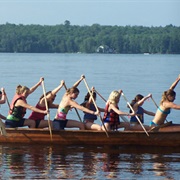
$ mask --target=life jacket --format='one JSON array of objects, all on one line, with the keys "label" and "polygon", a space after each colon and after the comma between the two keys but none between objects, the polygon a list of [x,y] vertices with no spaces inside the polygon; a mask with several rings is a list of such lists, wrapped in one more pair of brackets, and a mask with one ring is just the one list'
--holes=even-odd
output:
[{"label": "life jacket", "polygon": [[[108,111],[109,105],[109,103],[108,103],[105,108],[104,117],[103,116],[103,121],[109,123],[111,127],[113,130],[116,129],[117,129],[117,127],[120,123],[119,115],[115,112],[112,110],[111,109],[109,113]],[[119,109],[117,105],[116,107],[118,109]]]},{"label": "life jacket", "polygon": [[15,106],[15,105],[17,101],[17,100],[21,99],[22,100],[26,103],[27,103],[26,98],[24,96],[16,94],[13,99],[10,106],[9,114],[12,115],[17,118],[23,118],[26,113],[26,108],[25,108],[21,106]]}]

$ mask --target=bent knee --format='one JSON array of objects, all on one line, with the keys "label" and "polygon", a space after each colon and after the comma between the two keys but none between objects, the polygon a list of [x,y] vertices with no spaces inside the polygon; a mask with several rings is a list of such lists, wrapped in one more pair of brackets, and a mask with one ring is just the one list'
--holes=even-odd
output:
[{"label": "bent knee", "polygon": [[97,128],[98,131],[102,131],[102,127],[100,126],[98,127]]},{"label": "bent knee", "polygon": [[36,124],[34,120],[30,120],[29,124],[29,128],[35,128]]},{"label": "bent knee", "polygon": [[82,130],[85,130],[85,126],[84,123],[81,123],[79,127],[81,131]]}]

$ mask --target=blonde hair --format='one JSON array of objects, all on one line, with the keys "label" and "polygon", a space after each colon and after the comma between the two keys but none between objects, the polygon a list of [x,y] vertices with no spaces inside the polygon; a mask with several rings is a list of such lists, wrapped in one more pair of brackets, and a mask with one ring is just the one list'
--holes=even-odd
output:
[{"label": "blonde hair", "polygon": [[19,85],[16,87],[16,93],[19,95],[24,93],[25,92],[29,91],[30,89],[28,87]]},{"label": "blonde hair", "polygon": [[79,89],[75,87],[70,87],[72,88],[67,89],[66,94],[69,95],[67,94],[79,93]]},{"label": "blonde hair", "polygon": [[117,104],[120,97],[120,93],[117,91],[112,91],[110,95],[109,94],[108,102],[112,103],[113,104]]}]

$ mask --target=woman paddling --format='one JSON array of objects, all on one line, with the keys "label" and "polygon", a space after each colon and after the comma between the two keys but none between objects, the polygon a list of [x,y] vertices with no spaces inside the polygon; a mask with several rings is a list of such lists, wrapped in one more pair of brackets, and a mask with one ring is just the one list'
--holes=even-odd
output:
[{"label": "woman paddling", "polygon": [[[29,117],[29,119],[30,119],[34,120],[36,124],[36,128],[44,128],[49,127],[48,121],[43,118],[45,118],[45,114],[43,113],[33,111]],[[52,108],[56,109],[58,108],[58,104],[55,104],[53,103],[56,97],[57,92],[61,89],[64,84],[64,80],[62,80],[59,85],[60,86],[58,86],[53,90],[46,93],[46,98],[48,106],[48,108]],[[36,108],[40,109],[41,110],[46,110],[45,100],[44,93],[40,98],[37,104],[36,103]],[[51,123],[53,122],[51,121],[50,121]],[[52,123],[51,126],[52,128]]]},{"label": "woman paddling", "polygon": [[5,123],[6,127],[7,128],[11,128],[27,126],[31,128],[35,128],[35,121],[33,120],[28,119],[24,118],[24,116],[26,113],[26,109],[28,109],[32,111],[39,112],[44,114],[48,114],[46,110],[41,110],[28,104],[27,103],[26,98],[37,89],[37,87],[41,85],[41,83],[43,80],[43,78],[40,78],[40,81],[31,88],[29,89],[28,87],[24,86],[18,85],[16,89],[16,93],[11,103],[10,108],[9,115],[8,115]]},{"label": "woman paddling", "polygon": [[[104,123],[105,126],[108,131],[113,130],[117,130],[118,128],[122,128],[129,129],[130,127],[130,123],[128,122],[120,122],[119,116],[134,116],[135,114],[136,113],[121,112],[123,111],[119,110],[118,104],[120,100],[120,95],[121,97],[122,90],[118,90],[120,91],[112,91],[110,95],[109,96],[108,100],[106,104],[105,111],[103,119]],[[102,125],[102,129],[105,130],[103,126]]]},{"label": "woman paddling", "polygon": [[[88,113],[84,112],[84,116],[83,121],[85,125],[85,128],[89,130],[102,130],[100,125],[99,125],[93,122],[96,120],[97,120],[97,115],[95,115]],[[93,102],[92,98],[89,93],[90,92],[88,92],[85,97],[84,100],[84,102],[80,105],[82,105],[87,108],[94,111],[96,110],[96,108]],[[94,91],[94,87],[92,87],[92,89],[90,93],[92,93],[92,95],[95,101],[96,101],[96,93]],[[105,110],[105,109],[98,107],[98,108],[100,112],[104,112]]]},{"label": "woman paddling", "polygon": [[153,126],[163,125],[168,115],[169,114],[170,114],[171,109],[173,109],[180,110],[180,105],[178,105],[174,103],[173,103],[175,99],[176,95],[176,92],[174,90],[176,86],[180,80],[180,74],[177,79],[176,79],[168,90],[163,92],[161,102],[160,100],[160,104],[156,112],[155,116],[150,125]]},{"label": "woman paddling", "polygon": [[[131,104],[130,104],[133,109],[136,113],[138,117],[142,124],[144,123],[144,114],[151,115],[149,116],[154,116],[155,114],[155,113],[145,110],[142,106],[147,99],[153,96],[151,95],[153,94],[149,94],[146,96],[145,97],[140,94],[139,94],[132,100]],[[139,124],[138,120],[137,120],[136,116],[131,116],[130,121],[131,124]],[[131,109],[130,112],[132,112]]]},{"label": "woman paddling", "polygon": [[80,79],[74,85],[74,86],[68,89],[62,98],[62,99],[59,105],[58,110],[56,114],[55,118],[53,122],[53,129],[58,130],[60,130],[66,128],[74,128],[76,127],[82,130],[85,130],[84,123],[80,122],[76,120],[67,119],[67,115],[70,109],[72,108],[76,108],[80,110],[91,114],[97,115],[100,113],[88,109],[80,105],[75,101],[74,100],[78,97],[79,93],[79,89],[77,87],[79,84],[84,78],[83,74]]}]

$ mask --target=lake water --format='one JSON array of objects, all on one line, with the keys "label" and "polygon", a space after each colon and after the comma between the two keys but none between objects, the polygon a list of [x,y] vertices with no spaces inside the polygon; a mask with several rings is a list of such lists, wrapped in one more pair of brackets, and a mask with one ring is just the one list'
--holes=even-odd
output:
[{"label": "lake water", "polygon": [[[21,54],[15,53],[11,54],[5,53],[0,53],[1,69],[0,87],[4,87],[10,102],[15,92],[16,85],[21,84],[30,87],[39,81],[40,77],[45,77],[46,92],[58,86],[61,80],[65,80],[67,86],[69,87],[80,78],[81,74],[84,74],[89,87],[94,86],[99,93],[106,99],[107,99],[111,91],[122,89],[129,102],[138,94],[146,95],[152,93],[156,102],[159,103],[163,91],[167,90],[180,72],[180,55],[125,55],[103,54]],[[1,160],[0,169],[0,174],[2,179],[178,179],[180,166],[180,153],[179,149],[160,148],[124,147],[69,147],[49,146],[7,145],[0,145],[0,156]],[[28,104],[35,105],[43,92],[40,86],[33,94],[28,97]],[[80,93],[76,101],[80,104],[88,90],[83,82],[79,85]],[[167,119],[171,120],[175,123],[179,123],[179,110],[173,110]],[[150,100],[144,103],[143,107],[148,110],[155,112],[156,108],[153,102]],[[122,98],[119,104],[120,110],[127,112],[126,101]],[[177,93],[175,103],[180,104],[180,84],[174,89]],[[2,114],[7,115],[8,111],[8,104],[3,104],[0,109]],[[79,120],[74,110],[68,114],[68,118]],[[55,103],[59,103],[61,98],[65,91],[63,88],[58,94]],[[97,105],[105,108],[105,104],[99,96],[97,99]],[[145,116],[145,124],[149,124],[151,120],[151,116]],[[55,110],[50,110],[51,120],[55,115]],[[26,117],[31,113],[28,110]],[[101,124],[99,119],[97,123]],[[79,112],[81,116],[84,114]]]}]

